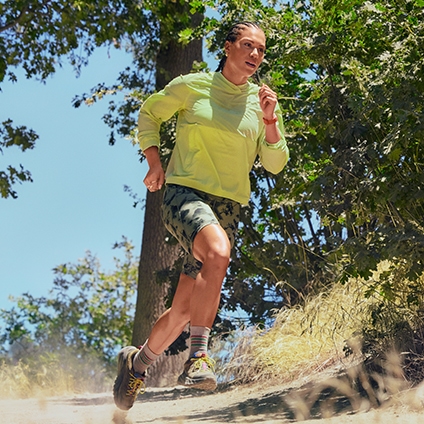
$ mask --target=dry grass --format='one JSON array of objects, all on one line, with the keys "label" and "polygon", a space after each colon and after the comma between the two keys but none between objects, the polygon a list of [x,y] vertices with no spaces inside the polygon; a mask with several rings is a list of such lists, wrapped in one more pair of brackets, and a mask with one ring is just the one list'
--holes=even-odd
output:
[{"label": "dry grass", "polygon": [[245,331],[225,369],[227,377],[243,381],[255,379],[267,379],[277,376],[282,381],[291,381],[310,374],[335,363],[345,361],[343,350],[347,340],[357,331],[361,329],[361,322],[366,313],[372,299],[365,300],[363,285],[350,283],[343,286],[336,286],[330,292],[316,296],[308,300],[304,305],[282,310],[276,315],[274,325],[265,332],[253,329]]},{"label": "dry grass", "polygon": [[[424,369],[424,361],[418,363],[421,356],[414,353],[419,342],[409,339],[422,337],[422,332],[420,327],[422,311],[419,304],[415,307],[405,307],[405,300],[410,294],[411,286],[406,279],[397,288],[397,297],[381,309],[382,298],[378,292],[367,293],[371,283],[378,282],[381,274],[386,272],[390,267],[390,263],[383,261],[368,282],[361,279],[350,279],[345,285],[337,284],[326,292],[310,298],[302,305],[280,311],[276,316],[273,326],[265,332],[255,329],[245,330],[242,336],[233,348],[224,368],[225,377],[227,381],[233,380],[242,382],[256,380],[269,381],[276,377],[281,382],[293,381],[300,378],[311,379],[318,372],[331,366],[337,369],[344,369],[365,358],[361,353],[361,347],[356,344],[363,342],[362,334],[368,333],[388,336],[377,340],[368,355],[382,356],[396,345],[404,355],[406,349],[410,359],[408,365],[415,358],[413,373],[417,376],[418,368]],[[348,349],[357,355],[345,356]],[[421,381],[424,377],[422,371],[416,380]],[[380,314],[377,320],[374,315],[378,308]],[[424,286],[424,276],[418,283]],[[420,342],[423,346],[424,336]]]},{"label": "dry grass", "polygon": [[78,368],[65,366],[59,361],[52,361],[47,364],[40,360],[33,360],[29,363],[25,363],[21,361],[15,364],[0,363],[0,398],[20,398],[56,396],[79,393],[94,393],[103,391],[110,388],[112,383],[111,379],[107,377],[100,366],[81,366]]},{"label": "dry grass", "polygon": [[409,408],[422,410],[424,403],[424,382],[415,391],[411,388],[424,380],[424,326],[422,316],[423,309],[424,276],[413,284],[407,280],[397,280],[393,296],[389,299],[383,299],[379,290],[387,281],[387,271],[393,268],[389,262],[382,262],[369,280],[352,279],[344,285],[336,284],[326,292],[311,297],[302,305],[280,311],[276,316],[273,326],[266,331],[247,329],[240,333],[223,364],[224,379],[234,383],[257,382],[283,385],[289,387],[283,396],[283,402],[292,412],[296,420],[331,417],[343,411],[363,411],[383,405]]},{"label": "dry grass", "polygon": [[44,367],[34,374],[29,365],[20,362],[16,365],[8,365],[4,362],[0,368],[0,379],[3,383],[0,387],[0,398],[24,398],[36,396],[42,394],[46,396],[51,396],[59,394],[65,394],[72,393],[74,388],[74,382],[73,377],[64,375],[63,370],[57,369],[49,371]]}]

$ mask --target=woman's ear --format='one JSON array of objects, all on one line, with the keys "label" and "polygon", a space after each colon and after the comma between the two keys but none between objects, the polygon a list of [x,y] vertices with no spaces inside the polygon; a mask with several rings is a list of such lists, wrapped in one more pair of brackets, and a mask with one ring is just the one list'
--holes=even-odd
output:
[{"label": "woman's ear", "polygon": [[225,56],[228,56],[228,54],[230,50],[231,43],[227,40],[224,45]]}]

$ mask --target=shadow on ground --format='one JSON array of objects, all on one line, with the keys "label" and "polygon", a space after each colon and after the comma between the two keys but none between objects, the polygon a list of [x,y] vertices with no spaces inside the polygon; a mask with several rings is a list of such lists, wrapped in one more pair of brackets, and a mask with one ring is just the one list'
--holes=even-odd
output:
[{"label": "shadow on ground", "polygon": [[[376,379],[370,378],[360,369],[353,374],[344,373],[318,381],[309,382],[300,387],[259,389],[243,390],[242,386],[236,393],[229,385],[221,385],[214,393],[206,393],[179,387],[172,389],[150,389],[142,397],[143,405],[151,403],[150,408],[164,409],[160,419],[160,423],[182,423],[186,424],[203,423],[253,423],[270,422],[287,423],[313,419],[317,420],[344,414],[350,414],[378,407],[390,398],[390,393],[398,392],[403,388],[396,383],[397,379],[391,382],[393,387],[389,386],[390,376],[380,377]],[[112,396],[96,395],[84,397],[77,397],[66,402],[74,405],[85,406],[113,403]],[[116,410],[112,422],[116,424],[131,424],[153,422],[158,422],[157,420],[137,415],[130,420],[125,413]],[[183,415],[178,415],[177,410],[172,405],[180,405],[179,401],[187,401]],[[171,408],[165,408],[163,402],[168,403]]]}]

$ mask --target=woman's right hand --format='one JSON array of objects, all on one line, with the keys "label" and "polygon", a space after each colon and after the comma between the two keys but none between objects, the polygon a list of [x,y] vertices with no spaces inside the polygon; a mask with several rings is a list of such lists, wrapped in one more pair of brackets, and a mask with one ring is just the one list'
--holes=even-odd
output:
[{"label": "woman's right hand", "polygon": [[143,181],[149,191],[153,192],[157,191],[161,189],[165,181],[165,173],[161,164],[158,148],[154,146],[143,151],[149,165],[149,169]]},{"label": "woman's right hand", "polygon": [[146,175],[143,181],[147,188],[150,192],[154,192],[160,190],[162,187],[165,181],[165,174],[163,169],[161,165],[160,165],[153,168],[149,168],[149,170]]}]

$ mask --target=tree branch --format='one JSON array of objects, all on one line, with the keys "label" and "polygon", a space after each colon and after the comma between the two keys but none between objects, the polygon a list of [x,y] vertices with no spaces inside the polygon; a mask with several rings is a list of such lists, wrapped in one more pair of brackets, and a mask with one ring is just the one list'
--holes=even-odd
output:
[{"label": "tree branch", "polygon": [[28,10],[27,6],[25,6],[17,18],[13,21],[8,23],[0,28],[0,32],[3,32],[11,28],[20,22],[24,15],[27,11]]}]

